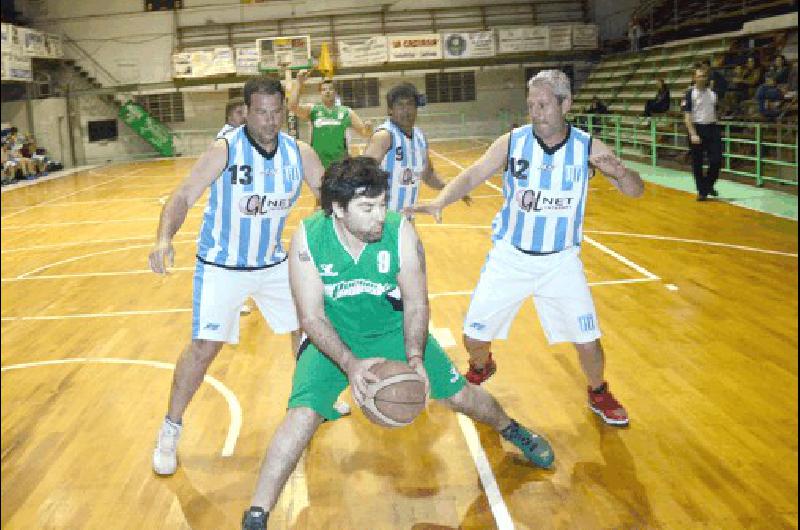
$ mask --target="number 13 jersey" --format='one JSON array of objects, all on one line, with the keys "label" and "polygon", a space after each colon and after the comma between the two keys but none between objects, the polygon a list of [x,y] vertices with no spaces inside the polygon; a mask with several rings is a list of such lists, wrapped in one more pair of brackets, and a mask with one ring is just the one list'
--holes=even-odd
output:
[{"label": "number 13 jersey", "polygon": [[290,135],[279,132],[276,150],[270,154],[259,146],[244,126],[231,130],[219,138],[226,140],[228,148],[226,168],[210,186],[210,193],[197,242],[197,257],[203,262],[231,269],[257,269],[269,267],[286,259],[286,253],[281,242],[281,236],[288,214],[301,192],[303,172],[301,155],[297,143]]}]

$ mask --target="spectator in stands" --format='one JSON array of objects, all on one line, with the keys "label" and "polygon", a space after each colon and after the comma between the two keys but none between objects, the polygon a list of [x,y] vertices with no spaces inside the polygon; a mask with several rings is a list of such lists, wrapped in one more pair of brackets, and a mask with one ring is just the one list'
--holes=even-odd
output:
[{"label": "spectator in stands", "polygon": [[608,114],[609,110],[607,106],[600,100],[598,96],[593,96],[591,104],[586,110],[586,114]]},{"label": "spectator in stands", "polygon": [[22,154],[23,142],[23,137],[19,136],[17,127],[12,127],[9,133],[6,137],[5,144],[8,150],[8,162],[10,166],[13,165],[14,172],[21,172],[21,178],[31,180],[36,178],[36,167],[32,160]]},{"label": "spectator in stands", "polygon": [[39,149],[33,135],[29,135],[22,143],[20,151],[23,157],[30,159],[38,176],[47,176],[47,169],[48,161],[44,149]]},{"label": "spectator in stands", "polygon": [[642,33],[642,29],[637,18],[633,17],[629,23],[628,28],[628,36],[630,44],[630,52],[640,52],[640,44]]},{"label": "spectator in stands", "polygon": [[744,78],[744,66],[738,64],[734,69],[732,78],[729,83],[723,100],[720,106],[720,114],[723,119],[731,119],[741,113],[741,104],[747,97],[747,85]]},{"label": "spectator in stands", "polygon": [[781,113],[784,100],[784,94],[777,85],[775,77],[769,74],[765,78],[765,83],[758,88],[756,95],[756,99],[758,103],[758,110],[760,115],[770,121],[775,120]]},{"label": "spectator in stands", "polygon": [[725,76],[724,65],[724,56],[718,55],[713,57],[713,62],[705,61],[709,66],[709,86],[717,95],[718,101],[722,101],[724,99],[728,89],[728,81]]},{"label": "spectator in stands", "polygon": [[762,84],[763,70],[756,60],[755,56],[749,56],[744,68],[744,82],[747,88],[747,99],[753,98],[757,89]]},{"label": "spectator in stands", "polygon": [[2,153],[0,160],[2,164],[2,185],[14,183],[17,169],[17,164],[11,161],[8,146],[3,142],[1,147]]},{"label": "spectator in stands", "polygon": [[780,54],[775,56],[772,64],[767,71],[766,76],[771,76],[774,78],[776,85],[783,90],[787,90],[789,81],[790,69],[789,65],[787,63],[785,56]]},{"label": "spectator in stands", "polygon": [[[589,115],[602,115],[609,114],[609,109],[597,96],[593,96],[590,106],[586,108],[585,113]],[[594,124],[591,132],[594,134],[598,134],[601,128],[602,118],[591,119]]]},{"label": "spectator in stands", "polygon": [[[694,86],[687,91],[682,101],[681,107],[684,113],[684,121],[689,134],[693,173],[698,193],[697,201],[706,201],[708,196],[718,196],[714,186],[718,178],[722,159],[722,151],[721,132],[716,119],[717,94],[708,87],[708,72],[703,68],[696,68],[694,76]],[[708,173],[703,176],[703,163],[704,153],[708,154]]]},{"label": "spectator in stands", "polygon": [[670,93],[664,79],[657,79],[657,92],[655,98],[646,101],[645,103],[644,116],[648,118],[655,114],[661,114],[669,111],[670,105]]}]

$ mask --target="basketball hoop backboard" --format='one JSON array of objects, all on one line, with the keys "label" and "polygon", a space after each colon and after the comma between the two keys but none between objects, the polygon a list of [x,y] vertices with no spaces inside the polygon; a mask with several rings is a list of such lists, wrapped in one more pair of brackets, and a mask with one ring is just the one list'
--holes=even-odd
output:
[{"label": "basketball hoop backboard", "polygon": [[259,51],[259,71],[264,72],[278,72],[285,69],[292,70],[311,69],[313,65],[310,48],[310,36],[290,36],[288,37],[273,37],[257,39],[256,44]]}]

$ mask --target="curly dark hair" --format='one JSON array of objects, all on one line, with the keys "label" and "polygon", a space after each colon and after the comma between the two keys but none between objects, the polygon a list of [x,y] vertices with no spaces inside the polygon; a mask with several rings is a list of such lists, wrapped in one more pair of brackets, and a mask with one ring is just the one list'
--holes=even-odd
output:
[{"label": "curly dark hair", "polygon": [[352,199],[356,196],[374,198],[388,190],[388,173],[382,169],[375,159],[365,156],[358,156],[341,160],[330,165],[324,174],[320,191],[321,197],[321,205],[327,216],[332,214],[334,202],[346,209]]}]

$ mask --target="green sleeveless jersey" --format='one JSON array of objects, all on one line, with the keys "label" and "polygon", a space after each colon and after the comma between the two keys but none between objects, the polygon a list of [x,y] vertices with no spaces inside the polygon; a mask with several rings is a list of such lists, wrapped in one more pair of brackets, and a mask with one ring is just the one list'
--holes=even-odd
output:
[{"label": "green sleeveless jersey", "polygon": [[332,163],[345,158],[347,154],[345,131],[351,125],[350,110],[347,106],[334,105],[331,109],[320,103],[312,107],[309,115],[312,126],[312,147],[318,155],[325,169]]},{"label": "green sleeveless jersey", "polygon": [[303,221],[306,232],[307,244],[315,266],[324,285],[324,301],[326,315],[343,340],[355,342],[403,332],[403,313],[397,279],[400,267],[399,260],[399,230],[403,216],[394,212],[387,212],[382,239],[366,245],[357,260],[353,258],[340,240],[334,228],[333,218],[319,211]]}]

